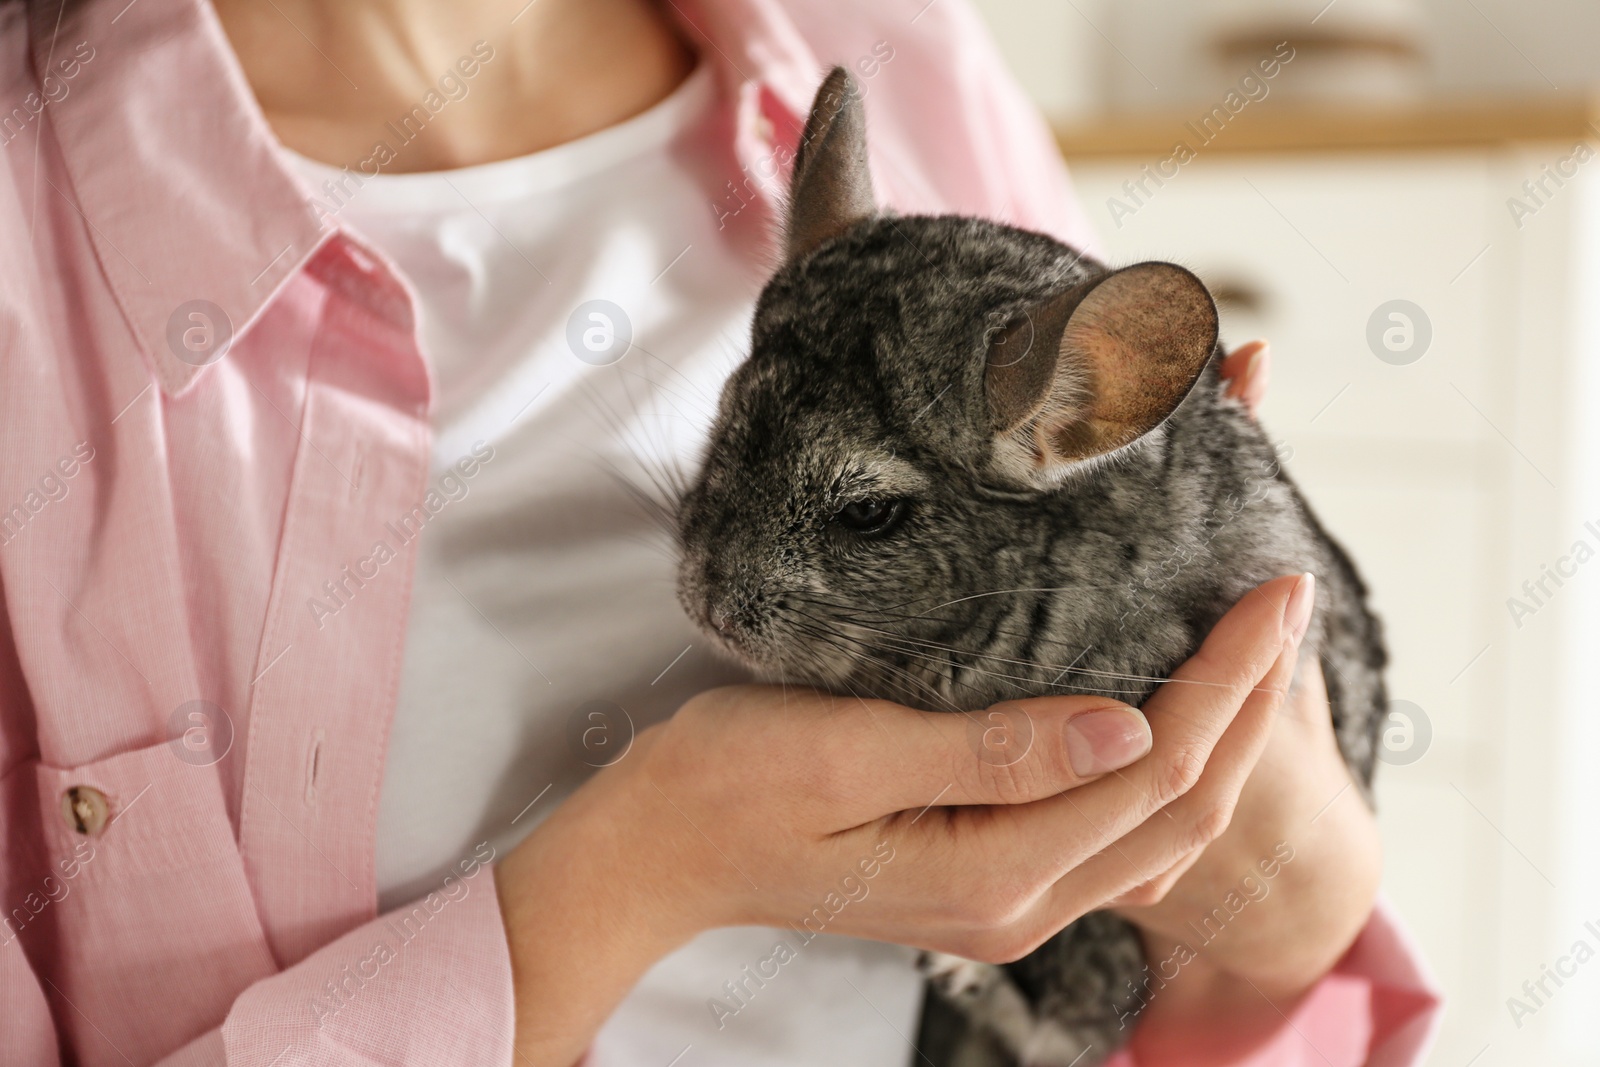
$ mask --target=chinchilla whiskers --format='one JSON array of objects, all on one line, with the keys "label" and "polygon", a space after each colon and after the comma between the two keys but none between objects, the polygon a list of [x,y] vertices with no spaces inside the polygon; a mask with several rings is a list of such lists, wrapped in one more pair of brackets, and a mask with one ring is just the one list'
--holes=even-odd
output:
[{"label": "chinchilla whiskers", "polygon": [[[931,615],[927,613],[910,613],[897,611],[892,608],[863,607],[859,605],[831,600],[811,594],[802,594],[812,603],[830,610],[841,612],[852,619],[870,619],[884,624],[899,623],[938,623],[964,630],[971,625],[970,620]],[[1012,630],[999,628],[992,632],[1025,641],[1029,635]],[[1014,590],[1013,592],[1023,592],[1032,590]],[[1081,585],[1073,589],[1083,589]]]},{"label": "chinchilla whiskers", "polygon": [[[1169,679],[1137,676],[1057,664],[1011,658],[994,653],[965,649],[955,646],[869,625],[867,617],[879,622],[921,620],[920,616],[892,615],[874,610],[860,611],[849,605],[812,596],[801,596],[803,600],[825,609],[833,616],[829,621],[834,624],[844,623],[864,632],[886,637],[898,642],[955,657],[982,658],[1040,671],[1062,673],[1090,673],[1128,681],[1164,682]],[[997,633],[1024,639],[1026,635],[998,629]],[[1016,677],[991,673],[996,677]],[[912,652],[911,648],[902,648],[904,652]]]},{"label": "chinchilla whiskers", "polygon": [[[931,670],[945,683],[979,692],[977,687],[958,678],[955,674],[961,670],[1015,684],[1020,688],[1030,688],[1041,683],[1040,678],[1014,675],[956,663],[946,657],[930,655],[908,647],[896,647],[886,643],[874,646],[859,639],[843,638],[865,647],[864,657],[881,666],[896,669],[882,658],[882,651],[929,662]],[[1091,694],[1111,696],[1121,699],[1138,698],[1148,694],[1145,688],[1135,690],[1092,687],[1076,683],[1069,685],[1060,682],[1058,674],[1057,680],[1042,683],[1051,687],[1070,690],[1073,694]],[[1164,681],[1229,688],[1226,684],[1179,678]],[[1179,709],[1170,707],[1163,714],[1188,722],[1196,721]],[[1270,687],[1256,686],[1250,691],[1283,695],[1282,691]],[[807,630],[823,641],[837,640],[839,636]],[[982,655],[940,646],[934,646],[959,655]],[[967,711],[951,702],[951,711]]]},{"label": "chinchilla whiskers", "polygon": [[[1087,674],[1112,680],[1149,683],[1163,685],[1173,683],[1227,689],[1235,688],[1228,683],[1194,679],[1140,675],[1097,669],[1044,663],[1009,658],[993,653],[964,650],[936,642],[925,641],[881,630],[876,632],[907,643],[955,655],[994,660],[1012,665],[1044,671],[1057,671],[1057,680],[1049,683],[1057,687],[1113,695],[1134,695],[1144,693],[1144,689],[1105,689],[1093,688],[1074,682],[1069,685],[1058,680],[1062,674]],[[964,668],[993,677],[1033,683],[1036,679],[987,670],[973,666]],[[1256,686],[1250,691],[1276,693],[1280,691],[1272,687]]]},{"label": "chinchilla whiskers", "polygon": [[[909,617],[921,618],[941,609],[972,601],[989,597],[1030,593],[1062,593],[1115,590],[1125,588],[1125,582],[1109,585],[1090,585],[1083,583],[1075,583],[1070,586],[1046,587],[1022,587],[1010,589],[992,590],[973,594],[936,604]],[[919,603],[924,597],[890,606],[891,611]]]},{"label": "chinchilla whiskers", "polygon": [[[978,694],[978,688],[955,677],[956,665],[940,657],[917,655],[913,664],[896,663],[886,654],[899,651],[861,637],[843,633],[837,621],[804,615],[790,623],[797,631],[834,648],[842,654],[887,672],[910,683],[920,691],[949,706],[949,710],[963,710],[950,690],[954,687],[962,687]],[[924,678],[910,668],[915,668],[929,677]]]},{"label": "chinchilla whiskers", "polygon": [[[897,646],[884,644],[883,649],[904,655],[943,663],[948,662],[954,670],[966,671],[976,675],[1014,683],[1020,688],[1042,684],[1055,688],[1120,697],[1137,697],[1145,694],[1145,689],[1109,688],[1098,688],[1075,683],[1063,683],[1058,680],[1046,682],[1037,677],[992,670],[972,664],[964,664],[931,655],[912,646]],[[961,650],[945,649],[956,656],[986,657],[981,653],[969,653]],[[1049,665],[1034,665],[1049,670]],[[1024,661],[1007,661],[1019,664]],[[945,646],[931,646],[938,649]]]},{"label": "chinchilla whiskers", "polygon": [[[1172,679],[1136,675],[1012,658],[995,653],[962,649],[940,642],[930,641],[867,626],[854,620],[853,625],[904,644],[904,651],[910,652],[912,647],[959,656],[988,660],[1042,672],[1056,672],[1057,680],[1062,674],[1075,673],[1092,674],[1116,680],[1161,683]],[[1032,678],[985,670],[974,665],[965,668],[994,677],[1023,681],[1036,681]],[[1097,691],[1113,694],[1126,694],[1143,690],[1107,690]]]},{"label": "chinchilla whiskers", "polygon": [[[588,443],[580,443],[579,447],[588,452],[605,472],[642,511],[675,542],[677,535],[677,507],[684,493],[685,476],[681,470],[675,470],[661,457],[653,457],[638,447],[618,421],[614,420],[614,436],[624,442],[634,465],[648,484],[642,484],[629,472],[624,470],[613,459]],[[602,417],[613,418],[610,414],[602,409]]]},{"label": "chinchilla whiskers", "polygon": [[[847,681],[842,684],[852,697],[864,703],[869,697]],[[942,714],[958,714],[971,719],[976,715],[974,711],[960,708],[952,704],[951,710]]]},{"label": "chinchilla whiskers", "polygon": [[641,466],[650,482],[650,489],[642,486],[603,457],[602,461],[609,467],[607,472],[622,489],[627,496],[634,501],[651,521],[671,537],[676,535],[677,523],[674,500],[669,490],[660,483],[656,476]]},{"label": "chinchilla whiskers", "polygon": [[[682,465],[682,457],[671,447],[665,435],[651,433],[647,427],[667,413],[678,418],[687,418],[680,412],[647,412],[623,379],[623,392],[632,411],[631,419],[620,411],[595,388],[587,387],[583,389],[590,407],[605,426],[611,439],[622,442],[634,464],[648,482],[655,495],[638,484],[607,457],[585,443],[585,448],[597,457],[636,499],[646,505],[647,511],[671,532],[676,531],[676,511],[690,484],[690,478]],[[665,396],[670,405],[673,391],[646,378],[646,382]]]},{"label": "chinchilla whiskers", "polygon": [[[878,665],[905,674],[883,657],[885,653],[896,654],[923,662],[928,670],[949,686],[959,686],[980,694],[978,687],[957,677],[961,671],[1009,682],[1021,688],[1040,684],[1040,679],[1023,675],[1009,674],[958,662],[951,656],[938,656],[916,648],[884,642],[873,643],[859,638],[848,637],[834,630],[818,631],[817,627],[826,627],[826,623],[816,620],[812,627],[805,628],[801,631],[825,641],[845,641],[859,647],[859,657],[869,659]],[[1078,685],[1070,687],[1079,692],[1091,692],[1120,697],[1140,696],[1145,690],[1101,689]],[[956,656],[973,654],[942,646],[936,646]],[[1065,689],[1070,688],[1058,681],[1045,684]],[[897,640],[898,636],[882,631],[876,631]]]},{"label": "chinchilla whiskers", "polygon": [[[652,378],[619,366],[622,378],[636,378],[649,386],[659,400],[665,400],[671,411],[658,411],[655,418],[667,418],[682,419],[692,426],[704,426],[717,416],[717,404],[708,400],[694,400]],[[678,401],[694,407],[694,414],[686,413],[678,405]],[[635,411],[639,407],[635,401]]]},{"label": "chinchilla whiskers", "polygon": [[[867,625],[861,617],[885,614],[870,608],[859,616],[844,614],[840,620],[860,629],[925,649],[952,655],[992,660],[1016,666],[1048,672],[1057,672],[1057,679],[1066,674],[1084,674],[1113,680],[1159,684],[1174,683],[1222,688],[1234,688],[1227,683],[1195,679],[1132,674],[1107,670],[1016,659],[989,652],[963,649],[944,643],[919,638]],[[1093,689],[1073,683],[1070,688],[1113,695],[1125,695],[1143,690]],[[836,612],[849,613],[852,609],[845,605],[810,597],[812,602]],[[1037,680],[969,667],[974,671],[998,678],[1029,682]],[[1251,691],[1277,693],[1273,687],[1255,686]],[[1009,631],[1001,630],[996,632],[1020,638],[1026,636]],[[919,619],[923,616],[897,616],[901,620]],[[1051,683],[1065,688],[1059,681]],[[903,649],[908,655],[911,649]]]},{"label": "chinchilla whiskers", "polygon": [[810,684],[810,680],[833,678],[838,674],[838,664],[823,654],[824,650],[840,653],[849,658],[853,658],[849,650],[841,649],[827,641],[820,641],[821,649],[798,643],[791,644],[785,649],[790,662],[781,667],[757,664],[756,669],[759,680],[786,686],[793,684],[802,685]]},{"label": "chinchilla whiskers", "polygon": [[[710,395],[695,381],[671,363],[634,344],[633,347],[674,375],[696,394],[708,413],[714,413],[717,403],[717,398]],[[661,388],[665,387],[650,379],[644,379]]]},{"label": "chinchilla whiskers", "polygon": [[818,623],[793,622],[794,629],[803,635],[814,639],[859,662],[866,662],[910,683],[930,695],[936,700],[950,705],[951,710],[961,710],[951,696],[934,685],[884,658],[881,649],[869,643],[847,636]]}]

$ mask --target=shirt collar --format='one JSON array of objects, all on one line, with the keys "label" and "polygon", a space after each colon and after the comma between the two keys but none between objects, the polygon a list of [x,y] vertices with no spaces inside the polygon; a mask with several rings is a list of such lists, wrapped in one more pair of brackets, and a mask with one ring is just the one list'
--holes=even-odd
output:
[{"label": "shirt collar", "polygon": [[[73,83],[71,94],[52,105],[49,117],[65,168],[64,180],[43,194],[62,198],[85,220],[108,284],[165,393],[180,394],[211,359],[184,344],[184,331],[201,325],[239,335],[253,322],[279,288],[306,262],[327,236],[296,185],[277,160],[277,146],[207,0],[91,0],[57,29],[53,5],[38,5],[30,34],[36,70],[43,71],[82,41],[92,48],[91,69]],[[210,306],[219,309],[223,322],[210,322]],[[198,310],[208,321],[190,318]]]},{"label": "shirt collar", "polygon": [[[66,171],[55,191],[84,220],[113,294],[165,394],[180,395],[211,361],[216,349],[185,345],[186,330],[228,331],[235,339],[250,327],[278,291],[337,230],[322,225],[296,178],[288,170],[213,9],[207,0],[88,0],[62,25],[39,4],[30,31],[36,71],[40,71],[84,41],[93,49],[94,76],[79,78],[69,96],[51,105],[50,122]],[[742,145],[745,163],[764,196],[780,196],[783,167],[771,168],[773,141],[793,147],[823,68],[776,0],[666,0],[703,57],[718,66],[725,91],[738,105]]]},{"label": "shirt collar", "polygon": [[722,68],[727,86],[755,84],[766,88],[793,116],[805,116],[823,72],[821,65],[785,11],[773,0],[666,0],[669,6],[696,45],[705,45],[701,60],[710,60]]},{"label": "shirt collar", "polygon": [[[735,103],[735,148],[743,173],[728,188],[716,210],[725,218],[741,211],[747,191],[758,194],[770,206],[784,201],[790,169],[814,95],[834,57],[818,57],[779,0],[665,0],[694,43],[701,48],[701,59],[718,65],[727,98]],[[909,178],[917,169],[895,153],[884,138],[869,138],[868,154],[873,163],[873,179],[880,203],[894,207],[919,206],[929,210],[940,201]]]}]

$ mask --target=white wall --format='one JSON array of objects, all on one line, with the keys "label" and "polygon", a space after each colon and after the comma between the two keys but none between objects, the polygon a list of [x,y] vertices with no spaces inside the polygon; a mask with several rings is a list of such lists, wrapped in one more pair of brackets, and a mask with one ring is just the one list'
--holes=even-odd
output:
[{"label": "white wall", "polygon": [[[976,0],[1018,76],[1048,113],[1077,116],[1102,108],[1177,109],[1202,96],[1197,26],[1205,5],[1197,0]],[[1426,86],[1439,93],[1574,91],[1600,84],[1600,3],[1590,0],[1419,0],[1425,25]]]}]

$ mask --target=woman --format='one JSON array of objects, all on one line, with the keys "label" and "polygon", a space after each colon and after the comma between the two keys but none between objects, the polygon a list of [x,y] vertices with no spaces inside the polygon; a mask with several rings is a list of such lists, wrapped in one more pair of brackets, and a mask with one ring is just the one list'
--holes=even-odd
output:
[{"label": "woman", "polygon": [[[8,269],[1,273],[5,633],[0,634],[0,837],[4,850],[4,1063],[575,1063],[908,1063],[922,992],[902,943],[989,959],[1013,958],[1086,909],[1114,906],[1142,927],[1152,961],[1173,960],[1201,917],[1290,842],[1246,918],[1150,986],[1133,1060],[1164,1063],[1412,1061],[1430,1024],[1431,1002],[1395,930],[1374,906],[1377,832],[1344,777],[1316,677],[1277,715],[1314,589],[1293,576],[1270,583],[1224,618],[1183,674],[1211,685],[1166,686],[1140,712],[1092,697],[1024,701],[1035,743],[1009,767],[976,756],[962,719],[748,685],[701,692],[736,677],[709,657],[672,600],[670,563],[627,490],[689,462],[769,261],[767,239],[804,108],[826,63],[850,65],[867,93],[877,181],[896,210],[981,213],[1090,243],[1049,139],[958,0],[884,6],[623,0],[314,3],[310,0],[44,0],[3,10]],[[826,933],[777,960],[776,937],[825,901]],[[1257,397],[1265,375],[1254,348],[1234,357],[1236,387]]]}]

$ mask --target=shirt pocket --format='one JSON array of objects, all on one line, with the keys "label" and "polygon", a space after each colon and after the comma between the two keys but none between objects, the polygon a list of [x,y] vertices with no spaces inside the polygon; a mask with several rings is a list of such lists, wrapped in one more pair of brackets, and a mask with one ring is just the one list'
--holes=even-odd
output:
[{"label": "shirt pocket", "polygon": [[149,746],[69,768],[35,764],[43,866],[39,873],[49,903],[33,919],[46,952],[30,954],[59,999],[56,1016],[83,1062],[150,1062],[222,1023],[234,999],[249,985],[279,970],[266,941],[215,765],[200,765],[184,760],[179,741]]}]

